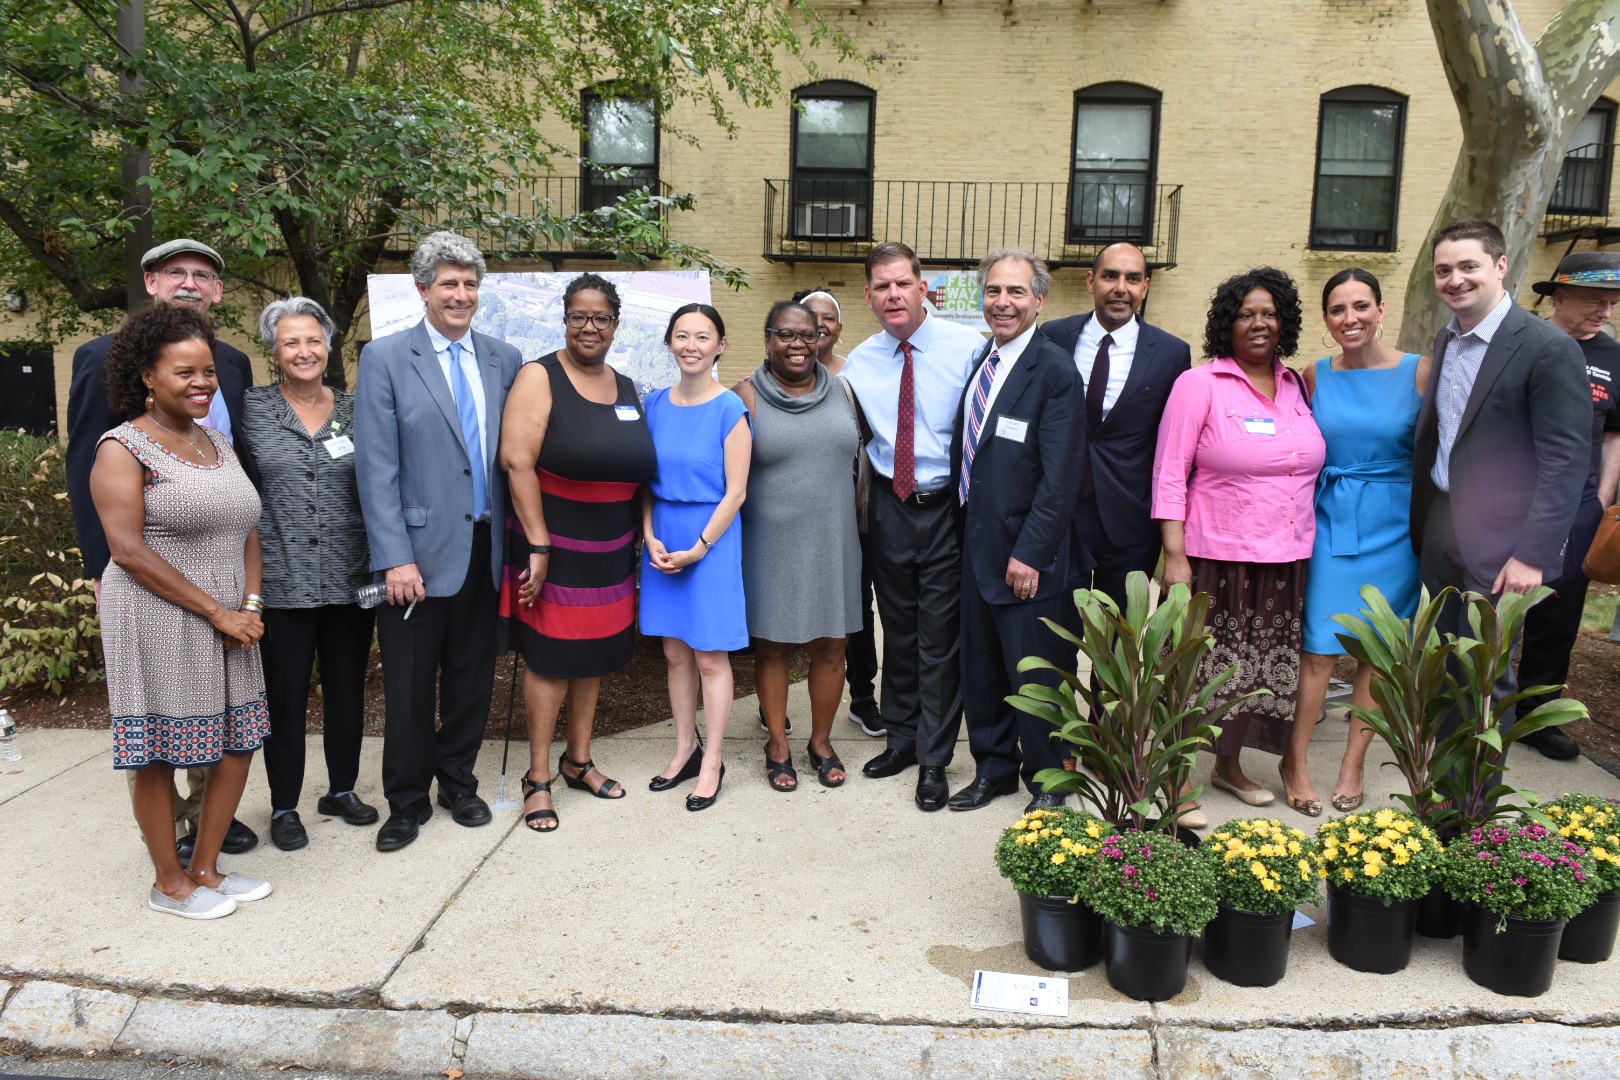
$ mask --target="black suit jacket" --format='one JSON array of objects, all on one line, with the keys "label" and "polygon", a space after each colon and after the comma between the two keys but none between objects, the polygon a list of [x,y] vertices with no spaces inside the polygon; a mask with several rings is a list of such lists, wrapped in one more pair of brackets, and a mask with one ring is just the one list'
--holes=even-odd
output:
[{"label": "black suit jacket", "polygon": [[[1469,574],[1478,581],[1492,582],[1510,556],[1540,568],[1549,579],[1561,572],[1564,548],[1590,466],[1591,393],[1581,349],[1566,333],[1511,303],[1487,350],[1464,412],[1449,463],[1450,501],[1458,547]],[[1413,546],[1421,555],[1424,525],[1437,492],[1430,475],[1439,447],[1437,403],[1448,335],[1442,330],[1435,344],[1433,371],[1418,417],[1415,435],[1413,495],[1410,526]]]},{"label": "black suit jacket", "polygon": [[[1080,536],[1084,544],[1125,546],[1158,542],[1161,528],[1151,517],[1152,483],[1157,432],[1170,391],[1179,375],[1191,368],[1189,344],[1139,319],[1139,334],[1131,369],[1119,398],[1096,432],[1089,432],[1086,448],[1093,473],[1095,514],[1086,517],[1101,520],[1105,536]],[[1075,348],[1092,312],[1044,323],[1038,332],[1069,356],[1072,365]],[[1082,401],[1081,420],[1086,420]]]},{"label": "black suit jacket", "polygon": [[[1083,387],[1071,358],[1036,332],[1010,372],[986,415],[972,469],[970,494],[963,513],[964,557],[971,561],[982,599],[991,604],[1022,603],[1004,581],[1009,558],[1016,558],[1041,572],[1036,598],[1044,598],[1068,587],[1070,574],[1071,522],[1081,477],[1076,465],[1086,446]],[[965,424],[958,422],[952,444],[952,493],[959,485]],[[962,416],[983,364],[993,346],[991,341],[980,354],[958,407],[958,417]],[[1003,420],[1027,423],[1021,440],[997,432]]]},{"label": "black suit jacket", "polygon": [[[67,417],[68,439],[65,460],[67,486],[86,578],[100,578],[110,558],[107,541],[90,492],[90,478],[100,436],[131,418],[111,409],[106,396],[104,363],[114,335],[105,335],[80,346],[73,355]],[[214,350],[218,382],[234,429],[240,421],[245,390],[253,381],[249,357],[232,346],[216,341]]]}]

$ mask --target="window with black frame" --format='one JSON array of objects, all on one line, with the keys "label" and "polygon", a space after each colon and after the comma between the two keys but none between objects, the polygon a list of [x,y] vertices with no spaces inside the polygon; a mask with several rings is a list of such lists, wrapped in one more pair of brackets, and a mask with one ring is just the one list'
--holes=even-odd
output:
[{"label": "window with black frame", "polygon": [[1607,216],[1612,169],[1616,103],[1600,98],[1578,125],[1569,150],[1565,157],[1548,206],[1548,213]]},{"label": "window with black frame", "polygon": [[1156,161],[1161,93],[1148,87],[1129,83],[1106,83],[1076,91],[1071,183],[1068,204],[1068,238],[1071,243],[1106,243],[1124,241],[1145,245],[1151,243],[1155,203]]},{"label": "window with black frame", "polygon": [[592,210],[611,204],[627,193],[643,188],[657,193],[659,178],[659,126],[656,103],[640,97],[589,90],[583,95],[584,130],[582,152],[588,163],[582,170],[580,201],[582,210]]},{"label": "window with black frame", "polygon": [[854,83],[832,80],[800,88],[795,94],[795,108],[792,113],[791,184],[789,233],[795,238],[835,240],[870,239],[873,195],[873,125],[876,97],[872,90]]},{"label": "window with black frame", "polygon": [[1396,249],[1396,231],[1406,97],[1371,85],[1332,90],[1321,97],[1315,187],[1310,237],[1311,248],[1388,251]]}]

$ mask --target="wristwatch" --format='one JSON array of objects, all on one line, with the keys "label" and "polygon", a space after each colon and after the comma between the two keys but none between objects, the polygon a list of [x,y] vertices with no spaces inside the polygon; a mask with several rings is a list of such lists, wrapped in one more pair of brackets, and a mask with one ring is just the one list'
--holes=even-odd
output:
[{"label": "wristwatch", "polygon": [[552,550],[552,545],[548,543],[546,544],[534,544],[530,543],[530,554],[550,554]]}]

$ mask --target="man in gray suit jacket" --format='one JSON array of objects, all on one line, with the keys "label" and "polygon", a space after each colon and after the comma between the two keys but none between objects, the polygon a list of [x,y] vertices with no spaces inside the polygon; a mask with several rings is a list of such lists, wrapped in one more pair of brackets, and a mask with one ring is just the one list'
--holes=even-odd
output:
[{"label": "man in gray suit jacket", "polygon": [[[523,359],[514,347],[470,329],[486,264],[476,245],[452,232],[434,232],[414,252],[410,270],[427,308],[424,320],[412,328],[369,343],[361,353],[355,415],[356,471],[374,571],[383,571],[389,600],[377,619],[386,697],[383,785],[391,813],[376,837],[379,851],[408,846],[432,813],[428,787],[438,777],[438,802],[463,826],[483,825],[491,819],[473,771],[491,702],[506,490],[504,475],[495,464],[504,400]],[[441,721],[435,731],[435,696]]]},{"label": "man in gray suit jacket", "polygon": [[[1424,583],[1433,593],[1446,585],[1498,597],[1505,592],[1528,592],[1561,571],[1566,541],[1588,471],[1592,404],[1582,354],[1570,336],[1525,312],[1503,290],[1507,264],[1503,234],[1489,222],[1463,219],[1438,232],[1432,248],[1437,291],[1454,316],[1435,341],[1433,371],[1416,426],[1411,532]],[[1439,628],[1444,632],[1466,632],[1462,605],[1451,604]],[[1515,675],[1511,666],[1497,686],[1498,697],[1515,691]]]}]

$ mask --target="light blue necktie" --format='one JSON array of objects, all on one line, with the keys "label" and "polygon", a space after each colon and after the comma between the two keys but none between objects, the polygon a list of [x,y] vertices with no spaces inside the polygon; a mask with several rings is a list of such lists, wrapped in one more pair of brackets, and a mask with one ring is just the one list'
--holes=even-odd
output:
[{"label": "light blue necktie", "polygon": [[451,382],[468,457],[472,466],[474,521],[485,517],[487,498],[486,488],[487,482],[483,451],[473,390],[460,362],[463,345],[457,341],[451,341],[448,346],[451,372]]},{"label": "light blue necktie", "polygon": [[963,448],[963,461],[959,486],[959,502],[965,505],[969,494],[971,468],[974,460],[988,409],[989,392],[993,384],[999,360],[999,350],[993,352],[981,368],[970,404],[968,427]]}]

